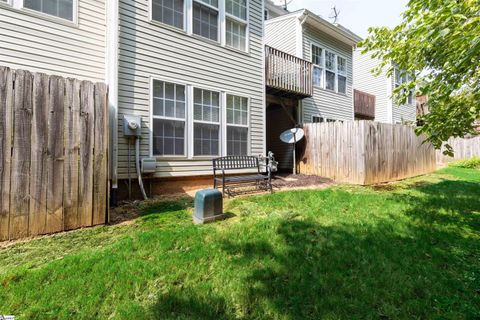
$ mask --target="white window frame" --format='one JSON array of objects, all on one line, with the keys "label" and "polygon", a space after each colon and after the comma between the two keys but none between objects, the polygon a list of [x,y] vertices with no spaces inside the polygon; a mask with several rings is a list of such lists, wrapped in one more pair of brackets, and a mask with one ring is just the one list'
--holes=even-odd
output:
[{"label": "white window frame", "polygon": [[[227,12],[226,9],[224,10],[225,16],[225,28],[224,26],[225,31],[224,33],[225,37],[225,41],[224,43],[226,47],[243,52],[243,50],[229,46],[226,43],[226,22],[227,18],[245,26],[245,51],[248,52],[249,50],[248,46],[249,40],[248,42],[249,24],[249,0],[246,0],[246,19],[244,20],[234,15]],[[225,4],[226,0],[218,0],[221,1]],[[224,9],[225,8],[227,7],[224,5]]]},{"label": "white window frame", "polygon": [[[343,95],[348,95],[348,86],[345,93],[338,91],[338,76],[345,76],[347,84],[348,84],[348,59],[344,56],[338,53],[333,50],[327,49],[325,47],[318,44],[314,42],[311,42],[310,47],[310,61],[313,63],[313,48],[314,46],[322,50],[322,65],[314,64],[314,65],[322,70],[321,79],[321,86],[314,85],[315,88],[320,88],[329,92],[337,93]],[[326,53],[327,51],[334,54],[334,66],[333,70],[327,70],[335,74],[334,81],[334,90],[327,89],[326,66]],[[338,57],[345,59],[346,65],[346,69],[345,74],[340,74],[338,71]]]},{"label": "white window frame", "polygon": [[[398,67],[394,67],[394,71],[393,78],[394,88],[396,88],[400,86],[404,83],[410,81],[410,76],[407,74],[406,74],[402,76],[401,71]],[[405,104],[410,106],[415,104],[414,90],[409,90],[409,98],[407,98],[407,103]],[[398,83],[397,80],[397,74],[400,75],[400,80]],[[410,99],[410,95],[411,97],[411,102]]]},{"label": "white window frame", "polygon": [[73,12],[72,13],[72,20],[65,19],[57,16],[48,14],[43,12],[28,8],[24,7],[24,0],[7,0],[7,3],[1,2],[3,4],[7,4],[11,6],[16,9],[20,10],[31,15],[46,19],[47,20],[69,24],[78,25],[79,0],[73,0],[72,7]]},{"label": "white window frame", "polygon": [[[251,122],[251,97],[232,91],[221,90],[220,88],[212,87],[208,87],[187,82],[164,76],[152,75],[149,82],[150,87],[149,90],[150,97],[149,98],[149,156],[162,160],[199,160],[212,159],[216,157],[211,155],[203,156],[194,156],[194,122],[203,123],[209,123],[196,120],[194,120],[193,111],[194,113],[194,88],[216,92],[220,93],[219,100],[220,105],[219,116],[220,121],[219,144],[219,156],[227,156],[227,121],[226,104],[227,94],[245,98],[247,98],[248,107],[247,120],[247,125],[242,125],[248,128],[248,138],[247,155],[251,155],[251,141],[252,137]],[[172,83],[179,85],[184,85],[186,89],[185,104],[186,102],[185,129],[185,145],[186,151],[184,156],[153,155],[153,81],[155,80]]]},{"label": "white window frame", "polygon": [[[222,137],[224,146],[224,156],[228,155],[227,134],[228,126],[235,127],[247,128],[247,154],[245,155],[251,155],[251,139],[250,116],[250,104],[251,100],[250,97],[228,92],[226,92],[224,96],[225,99],[224,104],[225,108],[225,112],[224,113],[225,117],[224,121],[225,127],[224,133],[225,133],[224,137]],[[246,125],[238,124],[231,124],[227,123],[227,95],[235,96],[237,97],[246,98],[247,100],[247,123]]]},{"label": "white window frame", "polygon": [[[184,0],[184,21],[182,29],[153,19],[153,0],[148,0],[149,10],[149,22],[172,30],[184,32],[188,35],[211,43],[215,43],[223,47],[236,51],[244,53],[250,53],[250,47],[249,45],[250,41],[250,0],[246,0],[246,20],[237,17],[226,12],[226,0],[218,0],[218,8],[217,8],[206,3],[201,0]],[[213,40],[193,33],[193,3],[195,1],[218,12],[218,31],[217,40]],[[245,45],[245,51],[226,45],[226,21],[227,17],[239,23],[246,24]]]},{"label": "white window frame", "polygon": [[[222,147],[222,141],[224,126],[222,121],[224,116],[222,110],[223,111],[225,105],[222,103],[223,97],[221,91],[210,88],[196,86],[192,86],[192,110],[191,117],[192,121],[191,132],[191,154],[192,158],[206,159],[205,158],[209,159],[222,156],[223,152]],[[214,92],[219,94],[219,118],[218,122],[199,120],[194,120],[194,93],[193,93],[195,89],[207,91]],[[219,137],[218,154],[214,155],[195,155],[194,146],[194,142],[195,138],[194,133],[194,127],[196,123],[201,124],[214,125],[218,125],[219,129]]]}]

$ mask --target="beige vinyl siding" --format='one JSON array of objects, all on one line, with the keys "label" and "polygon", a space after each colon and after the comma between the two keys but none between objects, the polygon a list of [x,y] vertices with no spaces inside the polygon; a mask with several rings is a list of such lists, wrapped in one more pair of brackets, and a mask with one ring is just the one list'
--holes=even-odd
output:
[{"label": "beige vinyl siding", "polygon": [[387,79],[385,73],[378,76],[373,75],[371,71],[379,64],[378,60],[371,57],[371,53],[362,54],[360,49],[356,49],[354,52],[353,75],[353,84],[354,88],[367,93],[375,95],[376,99],[375,112],[375,121],[387,123],[389,122],[388,107],[389,109],[389,97],[387,91]]},{"label": "beige vinyl siding", "polygon": [[316,87],[314,87],[313,97],[302,100],[303,122],[307,123],[311,121],[313,115],[319,115],[325,118],[337,120],[354,120],[353,99],[352,76],[352,47],[339,41],[328,35],[320,31],[305,26],[303,30],[303,58],[311,62],[311,44],[313,43],[322,48],[330,51],[345,58],[347,62],[347,87],[346,94],[338,93]]},{"label": "beige vinyl siding", "polygon": [[105,75],[105,35],[106,29],[105,0],[79,0],[78,15],[78,25],[57,18],[29,12],[2,4],[0,6],[0,65],[6,66],[17,69],[26,69],[31,71],[97,81],[104,81]]},{"label": "beige vinyl siding", "polygon": [[279,18],[276,20],[270,20],[266,21],[265,26],[265,44],[269,46],[287,53],[294,55],[296,55],[296,51],[297,47],[296,42],[296,30],[298,23],[298,18],[294,15],[289,16],[291,17],[285,18]]},{"label": "beige vinyl siding", "polygon": [[[263,49],[262,45],[263,19],[262,0],[253,0],[249,1],[249,54],[222,47],[218,44],[195,36],[189,36],[185,32],[149,21],[149,0],[120,0],[120,46],[119,69],[119,168],[118,166],[119,178],[126,178],[128,169],[127,156],[128,145],[122,130],[122,122],[123,114],[136,114],[142,116],[141,156],[146,157],[150,155],[150,78],[154,77],[171,82],[184,83],[210,90],[217,90],[250,98],[250,154],[256,155],[265,153],[265,133],[263,71]],[[156,177],[206,175],[212,172],[211,158],[200,158],[194,159],[157,157],[157,168]],[[133,156],[130,169],[133,176],[134,168]],[[186,144],[190,146],[193,142],[187,138]]]}]

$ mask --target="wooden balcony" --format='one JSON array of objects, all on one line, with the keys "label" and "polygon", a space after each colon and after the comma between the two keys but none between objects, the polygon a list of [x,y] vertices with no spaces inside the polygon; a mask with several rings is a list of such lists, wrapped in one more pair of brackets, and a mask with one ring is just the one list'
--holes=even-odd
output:
[{"label": "wooden balcony", "polygon": [[299,99],[301,99],[312,96],[313,92],[312,79],[313,67],[312,63],[268,46],[265,47],[266,63],[266,85],[267,93],[278,96]]},{"label": "wooden balcony", "polygon": [[355,89],[354,92],[354,106],[355,118],[358,119],[374,120],[375,116],[375,108],[376,96],[365,92],[360,91]]}]

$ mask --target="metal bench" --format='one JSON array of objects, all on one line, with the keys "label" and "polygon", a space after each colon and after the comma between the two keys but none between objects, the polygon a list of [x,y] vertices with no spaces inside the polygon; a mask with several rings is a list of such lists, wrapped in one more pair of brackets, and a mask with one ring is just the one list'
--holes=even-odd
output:
[{"label": "metal bench", "polygon": [[[224,156],[213,160],[214,188],[218,188],[219,184],[221,185],[223,193],[229,196],[233,194],[232,189],[249,183],[250,184],[254,183],[258,188],[272,192],[271,175],[271,171],[269,165],[266,166],[267,170],[266,175],[261,173],[259,158],[254,156]],[[227,175],[228,171],[239,170],[243,169],[256,169],[257,173],[253,174],[241,174]],[[220,171],[221,175],[217,173]]]}]

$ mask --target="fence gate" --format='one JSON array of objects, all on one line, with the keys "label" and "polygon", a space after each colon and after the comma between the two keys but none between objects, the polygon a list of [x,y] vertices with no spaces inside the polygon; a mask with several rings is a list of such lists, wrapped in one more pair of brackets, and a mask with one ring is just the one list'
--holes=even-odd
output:
[{"label": "fence gate", "polygon": [[56,232],[107,223],[108,205],[108,131],[107,88],[106,84],[83,81],[0,67],[0,241]]}]

